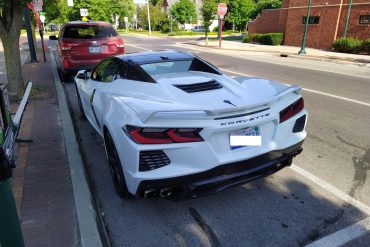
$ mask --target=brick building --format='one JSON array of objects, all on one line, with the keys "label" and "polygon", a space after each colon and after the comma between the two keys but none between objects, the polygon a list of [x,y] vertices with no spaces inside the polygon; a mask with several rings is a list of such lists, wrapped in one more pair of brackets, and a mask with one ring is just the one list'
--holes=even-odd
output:
[{"label": "brick building", "polygon": [[[280,32],[284,33],[284,45],[297,46],[301,45],[307,13],[307,8],[308,0],[283,0],[281,9],[277,9],[263,10],[261,15],[248,24],[248,33],[257,33]],[[307,37],[307,47],[322,49],[330,49],[334,40],[343,36],[349,5],[349,0],[312,0]],[[353,37],[364,40],[370,38],[370,0],[353,0],[347,31],[346,37]]]}]

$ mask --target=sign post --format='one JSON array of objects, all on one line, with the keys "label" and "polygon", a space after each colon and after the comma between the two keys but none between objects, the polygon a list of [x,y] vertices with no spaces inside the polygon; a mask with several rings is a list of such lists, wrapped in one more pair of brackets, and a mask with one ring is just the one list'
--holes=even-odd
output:
[{"label": "sign post", "polygon": [[222,31],[223,21],[224,17],[227,12],[227,5],[225,3],[221,3],[218,5],[217,12],[220,18],[219,31],[219,48],[221,48],[222,38]]}]

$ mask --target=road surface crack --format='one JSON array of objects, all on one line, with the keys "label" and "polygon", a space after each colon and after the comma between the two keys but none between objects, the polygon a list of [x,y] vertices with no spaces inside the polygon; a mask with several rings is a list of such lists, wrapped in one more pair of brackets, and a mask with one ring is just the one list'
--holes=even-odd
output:
[{"label": "road surface crack", "polygon": [[190,206],[189,211],[190,215],[193,217],[200,227],[203,230],[209,241],[211,246],[214,247],[221,247],[221,245],[216,235],[206,222],[198,212],[195,208],[191,207]]}]

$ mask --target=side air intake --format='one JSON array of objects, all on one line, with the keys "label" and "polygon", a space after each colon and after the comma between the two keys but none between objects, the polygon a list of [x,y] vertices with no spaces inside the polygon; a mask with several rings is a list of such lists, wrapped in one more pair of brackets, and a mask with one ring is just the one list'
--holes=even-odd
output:
[{"label": "side air intake", "polygon": [[188,93],[193,93],[197,92],[214,90],[222,88],[223,86],[215,80],[211,80],[211,81],[199,83],[191,84],[179,84],[173,85],[176,87]]}]

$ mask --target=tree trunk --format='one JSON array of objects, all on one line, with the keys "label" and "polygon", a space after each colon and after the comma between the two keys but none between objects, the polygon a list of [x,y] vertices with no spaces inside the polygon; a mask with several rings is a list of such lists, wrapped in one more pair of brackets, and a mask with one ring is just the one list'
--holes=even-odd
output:
[{"label": "tree trunk", "polygon": [[4,50],[4,54],[6,67],[10,98],[16,98],[18,93],[23,89],[23,81],[21,64],[20,55],[19,45],[20,31],[22,23],[23,12],[21,8],[21,1],[13,0],[10,6],[7,6],[2,9],[0,25],[0,36]]},{"label": "tree trunk", "polygon": [[2,42],[4,50],[5,61],[6,67],[9,90],[10,94],[15,95],[22,90],[24,86],[23,81],[20,55],[19,38],[20,33],[16,34],[15,33],[3,34],[1,36]]}]

